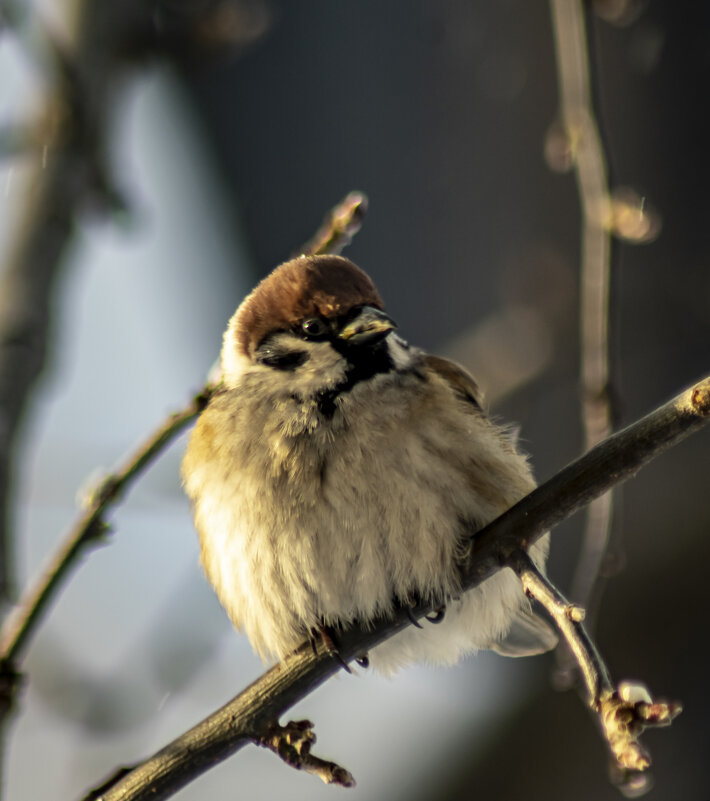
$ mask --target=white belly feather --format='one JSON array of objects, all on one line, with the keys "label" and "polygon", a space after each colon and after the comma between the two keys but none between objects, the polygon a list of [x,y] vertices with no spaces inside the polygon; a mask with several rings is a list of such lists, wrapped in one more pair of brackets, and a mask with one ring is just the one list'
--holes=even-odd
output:
[{"label": "white belly feather", "polygon": [[[390,609],[394,598],[414,594],[448,603],[443,623],[407,629],[376,648],[370,655],[373,666],[386,673],[412,661],[451,664],[471,650],[488,647],[505,632],[525,600],[516,576],[505,569],[458,600],[455,565],[464,520],[484,525],[535,486],[523,455],[511,459],[512,444],[486,418],[464,407],[442,414],[440,402],[445,387],[416,376],[377,375],[339,399],[334,419],[324,423],[310,406],[302,404],[293,424],[296,401],[291,396],[265,397],[257,376],[246,376],[244,388],[217,397],[199,421],[203,439],[214,444],[185,457],[191,468],[185,487],[193,499],[206,572],[235,625],[244,630],[262,658],[284,657],[304,640],[310,627],[371,617]],[[406,381],[421,387],[405,407],[394,384]],[[546,539],[531,550],[536,561],[545,561]],[[210,440],[209,427],[220,434]],[[387,407],[387,418],[377,412]]]}]

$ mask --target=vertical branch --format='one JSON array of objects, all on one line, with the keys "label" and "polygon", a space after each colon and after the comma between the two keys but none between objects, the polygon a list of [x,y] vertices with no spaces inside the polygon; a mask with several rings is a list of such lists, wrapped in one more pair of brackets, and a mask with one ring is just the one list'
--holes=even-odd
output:
[{"label": "vertical branch", "polygon": [[[157,0],[128,0],[117,4],[81,3],[72,23],[71,44],[59,45],[37,22],[43,62],[48,61],[47,91],[36,119],[17,128],[28,135],[17,146],[35,151],[31,177],[21,202],[23,206],[0,276],[0,612],[14,595],[11,498],[14,458],[27,402],[46,361],[50,334],[53,290],[61,274],[75,226],[87,204],[104,211],[121,204],[108,168],[107,147],[113,102],[127,73],[150,57],[167,57],[174,61],[246,42],[260,32],[245,15],[239,15],[239,24],[220,28],[227,36],[210,37],[214,19],[239,0],[211,0],[197,4],[184,0],[171,3],[168,24],[158,24],[165,5]],[[20,681],[16,668],[22,649],[88,541],[95,540],[103,525],[99,515],[87,528],[85,538],[77,530],[76,548],[70,543],[50,565],[49,573],[41,577],[3,623],[0,650],[0,773],[2,769],[2,746],[7,722]],[[21,4],[0,1],[0,25],[19,24]]]},{"label": "vertical branch", "polygon": [[[110,189],[104,169],[105,123],[112,95],[114,74],[99,68],[96,61],[87,67],[96,88],[88,93],[77,67],[89,42],[81,36],[81,26],[91,10],[84,9],[75,23],[76,42],[70,47],[57,44],[39,22],[37,35],[42,47],[42,67],[47,73],[47,87],[35,118],[16,126],[22,137],[14,148],[30,154],[32,159],[31,173],[20,197],[5,198],[21,207],[18,224],[13,232],[0,276],[0,601],[10,602],[15,594],[12,551],[12,490],[14,454],[29,396],[45,365],[52,322],[51,305],[54,287],[64,268],[64,256],[72,239],[75,225],[88,201],[109,201]],[[19,13],[12,5],[2,9],[9,21],[15,23]]]},{"label": "vertical branch", "polygon": [[[551,8],[560,94],[560,113],[573,158],[582,214],[580,305],[580,372],[585,450],[592,448],[612,432],[612,411],[609,387],[609,298],[611,247],[609,224],[611,209],[607,180],[607,168],[602,142],[595,118],[590,87],[589,61],[582,0],[551,0]],[[613,497],[611,489],[588,507],[583,547],[572,584],[572,599],[589,606],[609,542]]]},{"label": "vertical branch", "polygon": [[[80,157],[69,141],[61,155],[48,161],[45,168],[35,165],[21,224],[0,281],[0,447],[0,598],[8,602],[14,592],[11,549],[10,490],[14,447],[27,398],[45,362],[49,325],[49,311],[52,288],[60,269],[60,258],[71,235],[71,224],[78,183],[69,176],[80,171]],[[47,145],[54,144],[50,133],[47,138]],[[68,131],[58,135],[70,138]]]}]

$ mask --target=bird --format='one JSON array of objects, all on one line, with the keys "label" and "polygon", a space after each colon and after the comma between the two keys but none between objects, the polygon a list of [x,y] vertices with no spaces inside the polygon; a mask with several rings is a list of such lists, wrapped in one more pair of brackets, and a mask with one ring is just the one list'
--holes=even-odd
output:
[{"label": "bird", "polygon": [[[467,654],[486,648],[513,657],[551,650],[557,640],[550,626],[533,612],[513,571],[502,569],[474,589],[462,591],[457,566],[469,537],[536,487],[526,454],[520,451],[513,428],[497,423],[484,411],[481,393],[473,377],[460,365],[410,345],[399,334],[372,279],[349,259],[332,255],[303,255],[279,265],[245,298],[227,324],[221,352],[221,380],[192,431],[182,463],[183,485],[192,505],[204,572],[235,627],[245,632],[254,650],[266,663],[283,660],[316,632],[332,632],[391,613],[396,604],[422,600],[441,610],[439,624],[411,625],[372,649],[367,660],[375,671],[389,676],[414,662],[450,666]],[[533,562],[544,571],[550,534],[528,549]]]}]

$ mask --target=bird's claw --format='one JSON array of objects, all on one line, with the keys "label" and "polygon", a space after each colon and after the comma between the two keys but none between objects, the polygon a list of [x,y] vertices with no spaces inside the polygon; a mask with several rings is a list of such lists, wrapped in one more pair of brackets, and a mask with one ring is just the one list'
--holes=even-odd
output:
[{"label": "bird's claw", "polygon": [[427,621],[433,624],[437,624],[441,623],[444,619],[446,611],[446,606],[447,605],[443,604],[434,610],[433,614],[428,615],[424,616]]},{"label": "bird's claw", "polygon": [[406,613],[409,619],[413,625],[417,628],[422,629],[422,626],[414,616],[410,607],[406,606]]},{"label": "bird's claw", "polygon": [[313,629],[311,635],[310,641],[314,654],[317,654],[317,640],[320,639],[328,655],[340,663],[344,670],[348,673],[353,673],[348,665],[342,657],[338,649],[333,628],[324,624],[319,627]]}]

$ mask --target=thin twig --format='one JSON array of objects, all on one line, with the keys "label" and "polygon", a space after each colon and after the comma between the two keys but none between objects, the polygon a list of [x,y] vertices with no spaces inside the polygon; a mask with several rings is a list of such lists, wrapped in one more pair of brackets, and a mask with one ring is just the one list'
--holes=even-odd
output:
[{"label": "thin twig", "polygon": [[206,387],[200,394],[194,397],[188,406],[172,415],[133,453],[126,459],[121,467],[105,478],[86,504],[85,508],[45,567],[36,583],[29,588],[3,624],[0,634],[0,666],[17,665],[28,642],[68,574],[76,565],[84,549],[102,538],[108,528],[104,518],[113,505],[119,501],[138,477],[197,416],[205,406],[214,389]]},{"label": "thin twig", "polygon": [[639,784],[636,774],[645,772],[651,764],[650,755],[638,740],[647,728],[668,725],[682,710],[680,703],[653,700],[644,685],[624,681],[619,687],[614,687],[607,666],[583,626],[584,612],[582,607],[568,602],[551,582],[537,568],[526,552],[518,551],[509,564],[518,575],[528,596],[538,601],[551,616],[565,639],[580,668],[588,694],[589,707],[597,714],[600,728],[620,771],[629,775],[626,784],[632,784],[638,792]]},{"label": "thin twig", "polygon": [[[24,47],[33,51],[37,41],[41,42],[41,52],[34,54],[46,72],[48,88],[36,118],[22,127],[31,131],[30,146],[35,153],[26,190],[21,198],[10,197],[10,203],[23,207],[0,274],[0,494],[0,609],[15,596],[11,531],[12,504],[8,493],[13,471],[13,456],[24,410],[36,380],[45,365],[51,320],[51,294],[68,260],[64,257],[86,204],[112,209],[121,204],[120,192],[114,187],[108,164],[107,134],[116,91],[127,71],[153,57],[175,60],[230,45],[230,38],[205,35],[219,13],[223,21],[230,3],[238,8],[239,25],[219,25],[225,35],[230,29],[242,45],[252,17],[238,0],[198,3],[180,0],[170,3],[170,25],[158,24],[161,4],[130,0],[117,3],[80,3],[68,36],[61,43],[50,35],[50,26],[36,25]],[[28,17],[24,2],[5,2],[0,12],[6,23],[20,29]]]},{"label": "thin twig", "polygon": [[[53,290],[67,261],[65,254],[86,203],[113,209],[121,199],[111,180],[106,143],[115,92],[127,70],[151,57],[168,57],[171,61],[245,41],[243,26],[250,23],[239,0],[193,4],[187,0],[178,0],[170,5],[171,25],[158,25],[159,8],[142,0],[127,0],[117,4],[83,3],[72,21],[72,29],[62,45],[40,26],[30,40],[43,42],[37,61],[47,69],[48,88],[35,122],[29,123],[35,151],[26,192],[10,201],[23,207],[0,274],[0,514],[0,614],[15,597],[12,543],[12,506],[10,494],[15,452],[26,403],[46,361]],[[5,725],[19,681],[16,666],[18,652],[86,542],[105,531],[100,512],[73,547],[65,547],[49,565],[50,574],[31,589],[2,629],[0,661],[0,775]],[[221,33],[231,29],[237,38],[204,35],[218,13],[223,17],[229,3],[240,7],[238,26],[220,25]],[[27,18],[26,3],[5,1],[0,9],[0,28],[11,23],[18,33]],[[106,484],[104,492],[108,498],[115,488]]]},{"label": "thin twig", "polygon": [[65,68],[87,44],[78,33],[70,55],[45,35],[46,55],[52,66],[52,84],[34,121],[17,126],[18,135],[24,130],[30,137],[24,143],[32,152],[30,180],[21,198],[12,197],[11,202],[22,206],[19,222],[14,231],[0,279],[0,416],[4,422],[0,429],[0,597],[8,599],[15,594],[11,530],[12,505],[9,494],[17,436],[30,393],[46,362],[48,333],[50,329],[52,292],[66,261],[63,256],[72,238],[76,220],[95,188],[96,166],[103,162],[101,145],[104,121],[109,107],[114,76],[87,65],[101,89],[88,101],[71,70]]},{"label": "thin twig", "polygon": [[[585,450],[592,448],[611,434],[613,415],[609,360],[609,291],[611,267],[611,237],[608,223],[610,206],[606,160],[593,106],[583,5],[581,0],[550,0],[559,81],[560,113],[572,154],[582,211],[580,311],[580,373]],[[586,606],[590,605],[609,544],[613,507],[613,492],[609,491],[588,506],[582,548],[572,583],[571,597]],[[562,686],[572,684],[572,664],[567,651],[559,649],[556,681]]]},{"label": "thin twig", "polygon": [[[630,426],[614,435],[565,468],[479,532],[473,534],[468,555],[461,565],[461,587],[472,589],[504,566],[511,564],[519,550],[528,548],[549,529],[614,485],[629,478],[654,457],[710,422],[710,376]],[[295,653],[270,670],[230,702],[141,764],[102,795],[101,801],[154,801],[167,798],[211,767],[249,743],[262,741],[282,714],[339,670],[342,666],[320,641],[313,646],[307,642]],[[338,649],[340,660],[350,662],[431,611],[428,605],[420,604],[414,608],[400,605],[389,618],[350,627],[339,636]]]},{"label": "thin twig", "polygon": [[339,254],[351,241],[360,228],[369,203],[364,193],[357,191],[352,191],[331,210],[314,236],[300,248],[299,254],[313,255],[326,253]]},{"label": "thin twig", "polygon": [[351,774],[345,769],[333,762],[324,760],[312,754],[311,749],[317,738],[312,730],[314,724],[306,719],[299,721],[290,721],[285,727],[278,724],[272,724],[267,733],[257,744],[267,748],[273,752],[291,767],[309,773],[318,777],[327,784],[335,784],[345,787],[353,787],[356,783]]},{"label": "thin twig", "polygon": [[100,543],[110,530],[105,518],[108,511],[125,493],[139,476],[181,431],[195,419],[206,403],[212,390],[207,386],[184,410],[174,414],[112,474],[105,478],[86,505],[83,512],[69,531],[36,580],[23,594],[20,600],[3,622],[0,632],[0,740],[4,736],[6,723],[14,709],[16,696],[22,684],[22,677],[19,667],[23,653],[55,597],[87,549]]},{"label": "thin twig", "polygon": [[583,5],[581,0],[550,0],[560,85],[560,113],[572,150],[583,218],[581,288],[581,377],[584,404],[583,417],[587,450],[611,434],[611,400],[609,396],[609,284],[611,239],[608,222],[610,201],[607,180],[607,165],[592,103]]},{"label": "thin twig", "polygon": [[[30,585],[0,628],[0,727],[12,708],[15,694],[20,681],[19,665],[24,650],[54,598],[87,547],[98,544],[109,529],[104,519],[111,506],[120,500],[135,480],[201,412],[214,392],[215,386],[208,383],[190,402],[186,407],[170,416],[155,432],[128,457],[117,471],[105,478],[90,500],[85,505],[85,509],[65,537],[34,584]],[[332,210],[327,219],[333,220],[330,235],[323,234],[310,252],[317,254],[329,252],[328,247],[343,247],[345,235],[350,239],[359,229],[367,201],[361,193],[351,193]]]},{"label": "thin twig", "polygon": [[[214,385],[208,384],[191,401],[185,408],[171,415],[124,463],[120,469],[105,479],[87,507],[65,538],[42,573],[40,580],[25,593],[0,630],[0,665],[17,663],[21,648],[32,632],[58,587],[72,567],[84,546],[99,538],[106,528],[103,518],[108,508],[120,498],[133,481],[199,414],[207,404],[214,390]],[[317,255],[338,251],[348,243],[360,228],[367,204],[366,196],[358,192],[351,192],[331,210],[321,228],[308,245],[304,246],[303,252]]]},{"label": "thin twig", "polygon": [[[207,384],[190,402],[186,407],[173,414],[164,422],[124,461],[123,466],[104,480],[41,574],[39,580],[26,591],[0,630],[0,669],[16,668],[23,646],[34,631],[41,617],[59,587],[74,565],[85,546],[100,538],[106,531],[104,517],[110,506],[117,502],[137,477],[204,409],[215,389],[214,384]],[[332,221],[327,234],[325,224],[314,238],[312,247],[306,251],[317,255],[328,253],[343,246],[343,237],[348,236],[348,242],[359,229],[366,206],[366,197],[361,193],[352,192],[331,211],[326,219]]]}]

